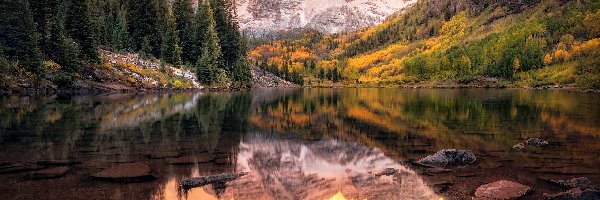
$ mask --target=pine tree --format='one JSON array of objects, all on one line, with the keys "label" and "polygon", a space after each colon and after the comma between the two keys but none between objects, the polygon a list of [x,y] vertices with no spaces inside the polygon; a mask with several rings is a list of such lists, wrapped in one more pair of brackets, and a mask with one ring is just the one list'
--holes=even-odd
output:
[{"label": "pine tree", "polygon": [[225,64],[227,72],[234,82],[240,84],[251,78],[249,74],[246,70],[249,70],[249,66],[246,61],[247,61],[243,38],[241,34],[235,17],[233,13],[234,7],[232,0],[210,0],[211,5],[213,5],[217,32],[219,37]]},{"label": "pine tree", "polygon": [[43,53],[49,53],[48,46],[48,42],[50,38],[50,31],[52,26],[53,26],[52,22],[55,16],[60,15],[64,15],[64,13],[61,13],[61,5],[64,3],[60,0],[36,0],[34,1],[30,1],[31,10],[33,15],[33,19],[37,27],[36,26],[37,31],[40,35],[40,47]]},{"label": "pine tree", "polygon": [[150,55],[159,56],[160,52],[160,46],[161,42],[158,27],[159,28],[157,10],[158,9],[157,0],[129,0],[127,14],[129,32],[131,35],[132,46],[134,51],[139,51],[149,57]]},{"label": "pine tree", "polygon": [[204,13],[200,13],[207,22],[208,25],[204,33],[205,38],[202,52],[196,64],[196,66],[198,77],[201,83],[205,85],[213,85],[218,80],[214,79],[219,75],[218,73],[219,69],[224,69],[223,63],[220,44],[215,27],[216,26],[211,7],[209,2],[203,2],[200,10]]},{"label": "pine tree", "polygon": [[195,63],[198,56],[192,49],[194,48],[195,38],[196,33],[194,26],[195,15],[192,0],[175,0],[173,4],[173,10],[175,17],[175,19],[179,33],[178,35],[181,43],[182,53],[182,58],[184,63]]},{"label": "pine tree", "polygon": [[65,26],[70,37],[72,38],[79,44],[81,52],[81,56],[88,61],[95,62],[99,61],[99,56],[97,51],[98,47],[95,35],[95,25],[92,18],[92,14],[90,10],[90,0],[72,0],[67,15],[67,21]]},{"label": "pine tree", "polygon": [[128,30],[127,25],[126,10],[124,6],[120,6],[117,8],[113,8],[116,9],[115,14],[115,19],[113,28],[111,32],[111,37],[110,42],[113,48],[117,50],[125,50],[129,48],[130,46],[130,39]]},{"label": "pine tree", "polygon": [[66,37],[63,22],[62,16],[58,15],[52,19],[52,26],[50,30],[50,37],[48,41],[48,54],[49,58],[53,60],[62,66],[65,71],[76,72],[78,68],[79,64],[79,50],[76,43],[71,39]]},{"label": "pine tree", "polygon": [[181,66],[182,62],[181,57],[182,51],[179,45],[179,40],[176,28],[175,19],[173,12],[169,10],[167,14],[166,23],[166,29],[163,35],[161,54],[162,60],[170,64]]},{"label": "pine tree", "polygon": [[29,2],[26,0],[0,0],[0,27],[0,52],[1,52],[10,59],[14,59],[18,60],[20,65],[24,67],[31,72],[41,75],[42,71],[42,57],[39,47],[39,38],[30,8]]}]

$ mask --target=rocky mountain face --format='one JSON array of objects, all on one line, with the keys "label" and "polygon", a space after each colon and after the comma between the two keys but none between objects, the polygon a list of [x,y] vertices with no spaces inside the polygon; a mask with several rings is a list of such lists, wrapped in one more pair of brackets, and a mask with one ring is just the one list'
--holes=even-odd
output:
[{"label": "rocky mountain face", "polygon": [[238,19],[240,23],[241,28],[252,34],[261,34],[275,31],[288,30],[299,28],[311,28],[325,34],[331,34],[355,31],[362,28],[371,26],[383,22],[388,15],[400,10],[410,4],[417,0],[235,0]]}]

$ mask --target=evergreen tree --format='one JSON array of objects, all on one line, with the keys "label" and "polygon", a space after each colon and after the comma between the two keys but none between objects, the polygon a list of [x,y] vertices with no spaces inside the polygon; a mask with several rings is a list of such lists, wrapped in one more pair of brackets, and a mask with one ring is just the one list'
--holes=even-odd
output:
[{"label": "evergreen tree", "polygon": [[29,2],[26,0],[0,0],[0,27],[0,52],[1,52],[10,59],[18,60],[20,65],[24,67],[31,72],[41,75],[42,71],[42,66],[41,53],[39,47],[39,38],[30,8]]},{"label": "evergreen tree", "polygon": [[125,50],[129,48],[130,44],[130,39],[128,30],[127,25],[126,10],[124,6],[119,6],[118,8],[114,8],[116,9],[115,14],[115,19],[113,28],[111,32],[111,37],[110,42],[113,48],[117,50]]},{"label": "evergreen tree", "polygon": [[218,75],[219,69],[224,69],[222,55],[218,37],[215,28],[216,24],[214,19],[212,10],[209,2],[203,2],[200,10],[204,13],[200,13],[203,17],[209,23],[204,33],[205,38],[202,52],[196,64],[198,78],[202,84],[207,85],[213,85],[217,81],[216,78],[219,74]]},{"label": "evergreen tree", "polygon": [[127,13],[129,26],[129,32],[131,35],[131,39],[133,50],[138,51],[146,56],[159,56],[161,48],[160,47],[161,42],[158,27],[159,28],[157,10],[158,9],[157,0],[129,0]]},{"label": "evergreen tree", "polygon": [[76,43],[71,39],[66,37],[65,33],[65,29],[63,23],[64,21],[62,16],[58,15],[53,17],[52,24],[50,31],[50,37],[48,41],[48,54],[49,58],[53,60],[59,64],[67,71],[72,72],[76,72],[78,68],[79,64],[79,50]]},{"label": "evergreen tree", "polygon": [[67,15],[66,29],[71,38],[73,38],[79,45],[81,52],[81,56],[85,59],[90,61],[95,62],[99,61],[98,48],[97,42],[95,36],[95,25],[92,19],[92,14],[90,10],[90,0],[72,0]]},{"label": "evergreen tree", "polygon": [[247,61],[243,38],[238,29],[239,29],[236,19],[233,13],[234,7],[232,0],[210,0],[211,5],[213,5],[214,11],[213,9],[216,24],[216,28],[221,46],[227,73],[229,74],[233,81],[239,84],[251,78],[249,74],[245,71],[250,69]]},{"label": "evergreen tree", "polygon": [[184,63],[194,63],[198,57],[197,53],[193,50],[196,37],[196,34],[194,26],[195,15],[194,10],[192,3],[192,0],[175,0],[173,4],[173,11],[175,16],[175,20],[177,25],[177,29],[179,32],[178,36],[180,40],[181,44],[182,51],[182,58]]},{"label": "evergreen tree", "polygon": [[48,44],[50,37],[53,19],[58,15],[64,15],[64,13],[60,13],[63,1],[59,0],[35,0],[30,2],[31,10],[33,15],[33,19],[36,25],[37,31],[40,35],[40,47],[43,53],[49,53]]},{"label": "evergreen tree", "polygon": [[175,65],[182,65],[181,55],[182,51],[179,45],[179,40],[176,28],[175,19],[172,11],[169,10],[167,15],[166,22],[166,29],[163,35],[161,54],[162,60],[168,63]]}]

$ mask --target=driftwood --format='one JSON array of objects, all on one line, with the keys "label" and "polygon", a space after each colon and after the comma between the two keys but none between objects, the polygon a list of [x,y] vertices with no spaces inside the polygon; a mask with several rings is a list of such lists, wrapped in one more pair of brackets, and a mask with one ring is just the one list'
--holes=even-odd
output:
[{"label": "driftwood", "polygon": [[181,181],[180,186],[182,189],[187,190],[192,188],[201,187],[206,185],[213,184],[221,185],[225,183],[226,182],[232,181],[237,179],[248,174],[247,172],[242,172],[240,173],[227,173],[209,176],[192,178]]}]

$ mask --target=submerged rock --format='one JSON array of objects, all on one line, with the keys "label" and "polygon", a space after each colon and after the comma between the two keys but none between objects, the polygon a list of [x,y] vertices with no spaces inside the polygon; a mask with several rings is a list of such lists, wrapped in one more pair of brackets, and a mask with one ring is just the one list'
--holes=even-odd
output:
[{"label": "submerged rock", "polygon": [[543,195],[546,199],[553,200],[596,200],[600,199],[600,190],[590,189],[583,190],[579,188],[573,188],[575,189],[568,190],[568,191],[555,194],[550,194],[544,193]]},{"label": "submerged rock", "polygon": [[129,163],[125,164],[120,164],[91,175],[91,177],[102,180],[112,181],[119,182],[127,183],[134,182],[142,182],[152,180],[156,178],[151,173],[150,167],[148,165],[140,163]]},{"label": "submerged rock", "polygon": [[496,182],[485,184],[476,189],[474,200],[486,200],[490,199],[497,200],[501,200],[516,199],[523,196],[529,192],[531,188],[525,185],[519,183],[503,180],[501,180]]},{"label": "submerged rock", "polygon": [[392,176],[400,171],[399,169],[391,168],[388,168],[373,172],[368,172],[372,175],[377,177],[384,176]]},{"label": "submerged rock", "polygon": [[525,144],[524,143],[520,143],[518,144],[513,146],[512,148],[516,150],[521,150],[525,148]]},{"label": "submerged rock", "polygon": [[40,160],[42,161],[37,161],[36,164],[48,166],[65,166],[81,164],[81,162],[80,161],[68,160]]},{"label": "submerged rock", "polygon": [[45,179],[58,178],[63,176],[68,172],[70,168],[65,166],[60,166],[62,167],[57,167],[51,168],[35,171],[27,175],[26,178],[31,179]]},{"label": "submerged rock", "polygon": [[226,182],[235,180],[248,174],[247,172],[243,172],[239,173],[227,173],[209,176],[192,178],[181,181],[180,186],[181,188],[185,190],[193,188],[200,187],[210,184],[218,184]]},{"label": "submerged rock", "polygon": [[445,167],[458,166],[462,166],[474,163],[476,159],[475,155],[470,151],[466,150],[447,149],[441,150],[434,154],[435,155],[430,155],[416,162],[419,164],[430,167]]},{"label": "submerged rock", "polygon": [[550,183],[561,187],[569,189],[576,188],[589,188],[591,184],[591,181],[586,177],[577,177],[579,178],[574,178],[567,180],[557,180],[545,178],[537,178],[539,179]]},{"label": "submerged rock", "polygon": [[148,158],[151,159],[160,159],[171,158],[175,158],[180,157],[180,154],[177,152],[170,152],[166,151],[168,152],[154,152],[147,155]]},{"label": "submerged rock", "polygon": [[185,156],[177,158],[168,159],[167,162],[168,163],[174,165],[187,165],[201,163],[206,163],[214,161],[215,159],[214,157],[208,154],[198,154],[200,155],[192,156]]},{"label": "submerged rock", "polygon": [[25,163],[7,163],[1,166],[0,167],[0,174],[9,173],[16,173],[30,171],[42,169],[45,167],[40,165],[35,164]]},{"label": "submerged rock", "polygon": [[526,141],[527,145],[534,146],[543,146],[548,144],[548,141],[542,140],[544,139],[536,138],[528,138]]}]

